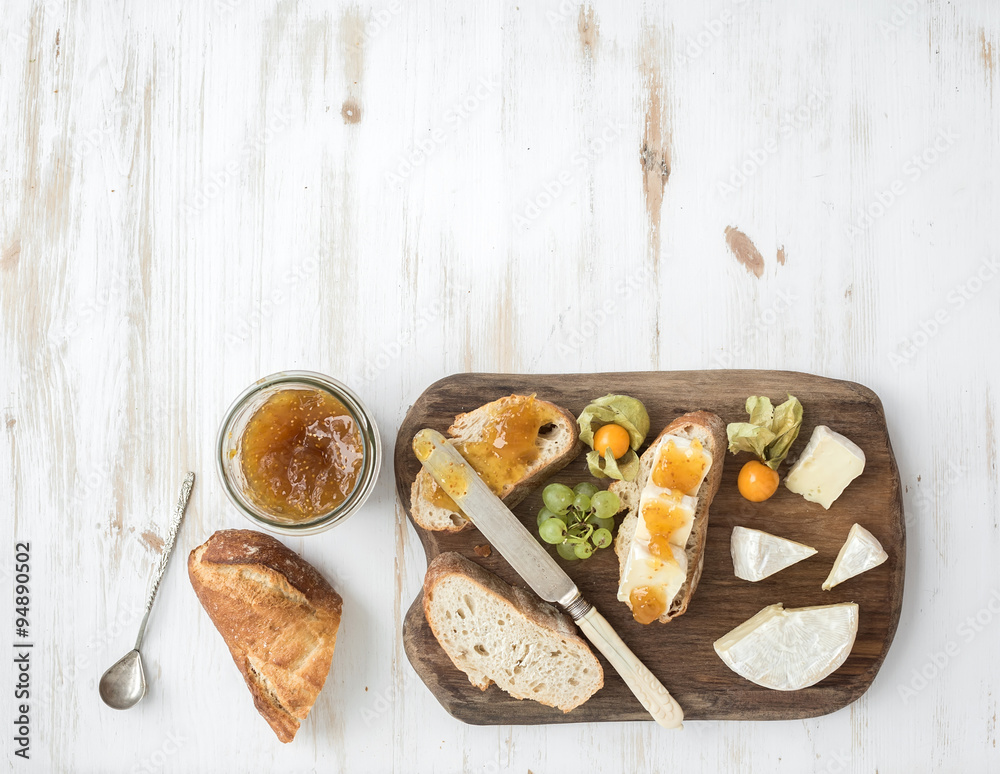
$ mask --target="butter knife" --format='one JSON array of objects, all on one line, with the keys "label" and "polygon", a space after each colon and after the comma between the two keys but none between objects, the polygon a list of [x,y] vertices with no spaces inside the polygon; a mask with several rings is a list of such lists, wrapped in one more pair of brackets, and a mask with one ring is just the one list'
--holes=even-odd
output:
[{"label": "butter knife", "polygon": [[621,640],[607,621],[580,593],[573,581],[504,504],[488,487],[455,447],[440,432],[424,428],[414,436],[413,449],[421,464],[530,587],[544,600],[557,604],[567,612],[586,636],[608,660],[653,719],[665,728],[679,728],[683,719],[683,711],[666,689]]}]

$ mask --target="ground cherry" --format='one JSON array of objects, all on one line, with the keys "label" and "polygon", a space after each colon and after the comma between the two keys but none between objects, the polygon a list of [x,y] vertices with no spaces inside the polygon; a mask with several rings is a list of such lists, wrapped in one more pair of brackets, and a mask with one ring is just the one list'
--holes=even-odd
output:
[{"label": "ground cherry", "polygon": [[609,447],[613,456],[616,460],[625,455],[630,447],[630,435],[622,426],[615,424],[606,424],[597,430],[594,436],[594,447],[602,456]]},{"label": "ground cherry", "polygon": [[776,491],[779,481],[779,476],[777,472],[761,462],[755,460],[746,463],[741,470],[738,477],[738,489],[743,497],[752,502],[761,502],[770,498]]}]

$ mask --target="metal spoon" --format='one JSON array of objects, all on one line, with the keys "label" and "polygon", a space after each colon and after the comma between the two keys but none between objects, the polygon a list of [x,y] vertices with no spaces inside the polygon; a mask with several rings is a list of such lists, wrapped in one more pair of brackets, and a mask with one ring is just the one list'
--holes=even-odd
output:
[{"label": "metal spoon", "polygon": [[146,693],[147,685],[139,650],[145,631],[151,608],[174,547],[177,534],[181,525],[190,496],[195,477],[194,472],[189,472],[183,482],[177,502],[175,506],[167,540],[154,574],[151,588],[147,598],[145,609],[134,648],[113,665],[102,675],[99,685],[100,696],[107,705],[115,709],[128,709],[138,703]]}]

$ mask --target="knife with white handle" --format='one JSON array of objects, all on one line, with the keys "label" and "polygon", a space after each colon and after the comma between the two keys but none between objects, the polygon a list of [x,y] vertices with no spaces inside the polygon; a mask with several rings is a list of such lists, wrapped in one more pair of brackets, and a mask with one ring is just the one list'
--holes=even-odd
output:
[{"label": "knife with white handle", "polygon": [[414,452],[424,467],[528,585],[544,600],[560,605],[573,619],[586,636],[609,661],[654,720],[665,728],[679,728],[683,719],[683,711],[666,689],[621,640],[607,621],[580,593],[577,587],[551,556],[484,482],[453,445],[439,432],[424,428],[413,439]]}]

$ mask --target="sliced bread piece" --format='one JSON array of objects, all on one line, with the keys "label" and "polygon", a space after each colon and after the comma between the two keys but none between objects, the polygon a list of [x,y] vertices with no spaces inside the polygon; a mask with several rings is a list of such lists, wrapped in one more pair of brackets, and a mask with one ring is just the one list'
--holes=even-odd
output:
[{"label": "sliced bread piece", "polygon": [[[480,473],[496,494],[511,508],[520,502],[538,481],[561,469],[575,457],[580,449],[579,432],[575,417],[563,408],[533,396],[511,395],[484,405],[472,411],[458,415],[447,432],[475,470]],[[454,502],[443,493],[426,470],[420,469],[411,487],[411,516],[418,525],[427,530],[456,532],[466,528],[470,522]]]},{"label": "sliced bread piece", "polygon": [[725,423],[718,415],[705,411],[697,411],[682,415],[666,426],[640,457],[640,470],[634,481],[616,481],[609,486],[619,497],[627,514],[620,525],[615,544],[615,550],[620,562],[620,582],[624,574],[628,554],[637,528],[640,499],[650,475],[658,442],[666,434],[699,441],[712,458],[712,464],[696,495],[697,501],[692,528],[684,549],[687,560],[687,575],[666,611],[658,620],[663,623],[685,613],[699,581],[703,567],[710,504],[720,485],[727,446]]},{"label": "sliced bread piece", "polygon": [[604,683],[602,667],[568,617],[526,590],[511,586],[473,562],[456,553],[441,553],[430,563],[425,577],[423,604],[426,618],[436,638],[456,667],[467,674],[471,683],[485,691],[492,682],[515,698],[532,700],[569,712],[589,699]]}]

